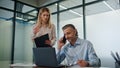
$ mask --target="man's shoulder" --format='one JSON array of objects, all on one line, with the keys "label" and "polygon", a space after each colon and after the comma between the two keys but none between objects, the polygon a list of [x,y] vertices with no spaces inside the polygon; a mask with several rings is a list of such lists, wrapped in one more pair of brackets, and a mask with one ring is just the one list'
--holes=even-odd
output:
[{"label": "man's shoulder", "polygon": [[78,42],[80,42],[80,44],[92,45],[92,43],[88,40],[84,39],[80,39],[80,37]]},{"label": "man's shoulder", "polygon": [[78,37],[79,41],[86,42],[90,43],[89,42],[91,41],[84,39],[79,38]]}]

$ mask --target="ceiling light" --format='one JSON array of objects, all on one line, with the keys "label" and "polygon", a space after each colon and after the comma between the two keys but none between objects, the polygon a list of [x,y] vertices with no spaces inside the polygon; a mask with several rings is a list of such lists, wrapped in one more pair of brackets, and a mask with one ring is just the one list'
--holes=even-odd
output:
[{"label": "ceiling light", "polygon": [[103,3],[113,11],[119,14],[120,12],[112,8],[107,2],[103,1]]},{"label": "ceiling light", "polygon": [[[73,13],[79,16],[84,16],[72,10],[69,10],[69,12]],[[65,6],[59,5],[61,7],[59,8],[67,9]],[[57,5],[58,5],[58,4],[54,4]]]},{"label": "ceiling light", "polygon": [[115,11],[107,2],[103,1],[103,3],[113,11]]}]

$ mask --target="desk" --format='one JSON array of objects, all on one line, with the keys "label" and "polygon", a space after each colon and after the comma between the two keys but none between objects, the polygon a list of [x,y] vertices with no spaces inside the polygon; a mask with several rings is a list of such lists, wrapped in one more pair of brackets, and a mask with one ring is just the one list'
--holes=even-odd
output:
[{"label": "desk", "polygon": [[[53,68],[51,67],[38,67],[34,64],[30,63],[15,63],[17,64],[13,64],[12,63],[11,68]],[[61,68],[110,68],[108,67],[81,67],[78,65],[73,65],[75,66],[65,67],[61,66],[63,67],[58,67]]]},{"label": "desk", "polygon": [[[20,65],[16,66],[18,65],[14,66],[11,66],[10,61],[0,61],[0,68],[51,68],[49,67],[38,67],[33,64],[32,65],[30,64],[31,65],[28,64]],[[64,68],[111,68],[109,67],[79,67],[77,64],[76,66],[66,67],[61,67]],[[23,63],[22,62],[22,64],[23,64]]]},{"label": "desk", "polygon": [[[31,66],[30,64],[30,67],[27,63],[27,65],[23,65],[19,66],[21,65],[17,66],[12,66],[9,68],[54,68],[52,67],[43,67],[33,66],[35,65]],[[108,67],[81,67],[78,65],[73,65],[75,66],[65,67],[56,67],[59,68],[110,68]]]},{"label": "desk", "polygon": [[[35,64],[32,64],[32,63],[16,63],[16,64],[13,64],[11,65],[11,68],[50,68],[50,67],[37,67]],[[59,68],[110,68],[110,67],[81,67],[79,65],[70,66],[70,67],[59,67]],[[51,67],[52,68],[52,67]]]},{"label": "desk", "polygon": [[[72,66],[74,67],[59,67],[62,68],[110,68],[108,67],[76,67]],[[12,68],[53,68],[51,67],[31,67],[27,66],[29,67],[20,66],[18,67],[9,67]]]}]

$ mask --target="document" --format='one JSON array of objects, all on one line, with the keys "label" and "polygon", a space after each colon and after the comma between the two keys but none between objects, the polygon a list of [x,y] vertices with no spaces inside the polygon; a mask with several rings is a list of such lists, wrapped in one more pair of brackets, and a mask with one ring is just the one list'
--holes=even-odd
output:
[{"label": "document", "polygon": [[50,45],[46,44],[45,43],[46,40],[49,40],[49,36],[50,35],[46,34],[44,35],[43,35],[34,39],[36,46],[37,47],[52,47]]}]

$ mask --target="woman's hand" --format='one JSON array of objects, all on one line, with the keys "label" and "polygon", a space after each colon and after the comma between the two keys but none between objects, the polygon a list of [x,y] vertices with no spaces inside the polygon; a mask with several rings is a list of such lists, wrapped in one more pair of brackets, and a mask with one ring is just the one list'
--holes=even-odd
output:
[{"label": "woman's hand", "polygon": [[39,32],[40,29],[38,25],[36,24],[34,28],[33,27],[33,32],[35,35],[38,31]]},{"label": "woman's hand", "polygon": [[51,41],[49,40],[45,40],[45,44],[51,45]]}]

